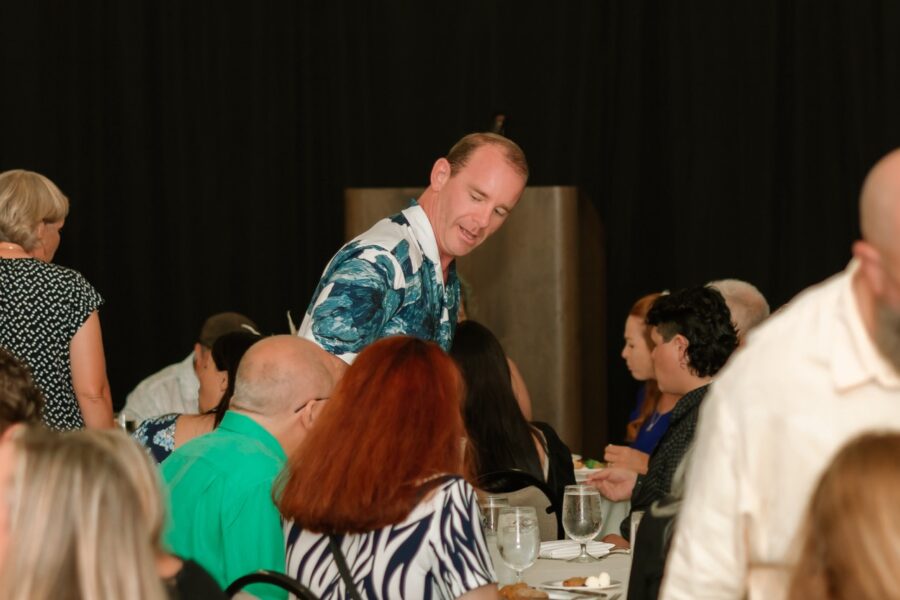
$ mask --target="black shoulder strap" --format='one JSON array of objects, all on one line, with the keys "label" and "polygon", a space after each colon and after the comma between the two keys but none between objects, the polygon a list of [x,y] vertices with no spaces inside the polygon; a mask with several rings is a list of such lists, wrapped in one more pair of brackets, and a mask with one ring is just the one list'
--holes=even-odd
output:
[{"label": "black shoulder strap", "polygon": [[353,600],[361,600],[361,597],[352,578],[344,556],[337,539],[335,535],[329,535],[329,546],[341,576],[345,584],[348,593]]},{"label": "black shoulder strap", "polygon": [[[339,543],[335,535],[328,535],[329,546],[341,576],[344,582],[350,597],[354,600],[362,600],[358,590],[353,580]],[[433,478],[422,484],[417,491],[417,502],[422,500],[428,492],[441,484],[458,476],[449,474]]]}]

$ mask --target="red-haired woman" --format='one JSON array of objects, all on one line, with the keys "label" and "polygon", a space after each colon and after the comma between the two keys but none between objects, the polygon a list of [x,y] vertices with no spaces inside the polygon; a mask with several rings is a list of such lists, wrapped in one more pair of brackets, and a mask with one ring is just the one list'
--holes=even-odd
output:
[{"label": "red-haired woman", "polygon": [[286,520],[286,570],[323,599],[351,597],[347,580],[366,598],[496,598],[496,580],[482,531],[475,492],[460,474],[466,472],[463,462],[462,380],[453,362],[436,344],[409,337],[393,337],[380,340],[365,349],[349,368],[302,446],[291,458],[281,483],[279,507]]},{"label": "red-haired woman", "polygon": [[626,440],[631,446],[608,445],[606,449],[604,459],[615,466],[626,468],[646,474],[649,457],[668,427],[670,414],[678,399],[675,395],[661,393],[657,384],[651,354],[654,346],[645,319],[654,302],[662,295],[658,293],[652,293],[644,296],[636,301],[629,312],[624,329],[624,346],[621,354],[633,378],[644,383],[642,387],[643,397],[639,399],[639,404],[626,429]]}]

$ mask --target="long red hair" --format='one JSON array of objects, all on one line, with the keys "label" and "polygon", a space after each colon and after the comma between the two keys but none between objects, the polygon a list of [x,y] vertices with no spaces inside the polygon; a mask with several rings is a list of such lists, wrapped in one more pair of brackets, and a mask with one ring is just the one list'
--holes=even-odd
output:
[{"label": "long red hair", "polygon": [[[656,380],[646,380],[644,399],[640,408],[639,413],[635,419],[628,423],[626,430],[626,441],[631,442],[635,440],[640,429],[643,424],[657,408],[661,395]],[[652,293],[644,296],[636,301],[629,312],[629,316],[633,316],[645,320],[648,313],[653,304],[661,295],[660,293]],[[645,326],[643,336],[648,348],[651,352],[655,346],[650,335],[650,328]]]},{"label": "long red hair", "polygon": [[305,440],[291,458],[280,482],[278,505],[283,516],[311,531],[329,533],[361,533],[401,522],[420,500],[422,484],[432,477],[446,473],[469,474],[463,463],[463,441],[465,437],[461,408],[464,391],[462,379],[452,359],[433,343],[405,336],[384,338],[363,350],[348,369]]}]

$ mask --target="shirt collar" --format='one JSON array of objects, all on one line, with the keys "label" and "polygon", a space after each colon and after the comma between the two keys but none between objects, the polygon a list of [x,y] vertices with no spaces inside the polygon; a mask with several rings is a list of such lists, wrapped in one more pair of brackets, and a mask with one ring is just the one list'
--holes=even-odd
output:
[{"label": "shirt collar", "polygon": [[680,419],[682,415],[690,411],[703,400],[709,388],[709,382],[684,394],[677,402],[671,412],[670,423]]},{"label": "shirt collar", "polygon": [[249,416],[229,410],[227,410],[218,428],[220,430],[227,431],[252,438],[260,442],[275,455],[283,460],[287,459],[286,453],[276,438],[267,430]]},{"label": "shirt collar", "polygon": [[838,297],[837,306],[838,315],[831,326],[843,329],[843,335],[839,332],[831,337],[830,366],[837,389],[843,391],[873,380],[887,388],[900,388],[900,376],[889,362],[882,356],[865,327],[860,311],[858,301],[853,291],[852,283],[859,266],[857,261],[853,260],[845,270]]},{"label": "shirt collar", "polygon": [[416,203],[401,212],[408,222],[415,237],[427,258],[440,267],[440,257],[435,235],[430,222],[423,208]]},{"label": "shirt collar", "polygon": [[[410,228],[425,256],[433,265],[435,278],[441,289],[445,287],[443,272],[438,248],[435,235],[431,224],[424,210],[417,202],[413,201],[413,205],[401,212],[409,223]],[[455,260],[451,262],[449,272],[455,275]]]}]

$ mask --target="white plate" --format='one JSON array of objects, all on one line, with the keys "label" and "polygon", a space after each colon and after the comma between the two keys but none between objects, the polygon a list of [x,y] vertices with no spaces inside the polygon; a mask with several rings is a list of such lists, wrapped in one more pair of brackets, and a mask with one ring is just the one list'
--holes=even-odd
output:
[{"label": "white plate", "polygon": [[585,482],[590,474],[597,473],[603,470],[603,467],[593,469],[587,468],[574,469],[574,471],[576,482]]},{"label": "white plate", "polygon": [[604,587],[569,586],[563,586],[563,580],[558,580],[541,583],[538,587],[550,590],[555,590],[575,592],[599,592],[615,588],[621,586],[621,582],[617,580],[612,580],[608,586]]}]

